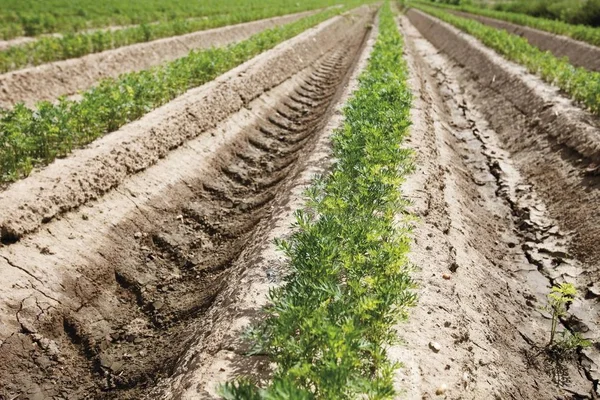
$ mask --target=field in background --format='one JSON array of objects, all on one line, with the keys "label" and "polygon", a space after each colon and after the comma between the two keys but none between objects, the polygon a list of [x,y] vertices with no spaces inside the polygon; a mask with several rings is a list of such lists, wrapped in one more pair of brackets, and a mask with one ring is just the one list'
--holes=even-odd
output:
[{"label": "field in background", "polygon": [[65,32],[73,32],[102,27],[149,23],[159,21],[170,21],[184,18],[211,17],[216,15],[260,12],[275,15],[303,11],[326,6],[347,3],[341,0],[306,0],[302,1],[292,0],[180,0],[167,3],[161,0],[122,1],[118,0],[95,1],[91,0],[81,0],[75,4],[68,0],[50,0],[46,1],[26,0],[0,0],[0,38],[7,39],[22,36],[34,36],[46,33]]},{"label": "field in background", "polygon": [[579,24],[593,26],[595,27],[600,26],[600,0],[439,0],[434,2],[452,4],[487,6],[498,10],[519,13],[537,17],[563,21],[572,24]]}]

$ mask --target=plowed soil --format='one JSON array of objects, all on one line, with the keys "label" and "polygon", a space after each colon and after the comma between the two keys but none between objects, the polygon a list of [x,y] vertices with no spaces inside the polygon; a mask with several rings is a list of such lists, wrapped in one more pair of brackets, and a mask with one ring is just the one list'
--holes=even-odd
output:
[{"label": "plowed soil", "polygon": [[[290,191],[305,168],[324,132],[360,54],[364,51],[368,25],[373,22],[373,11],[365,7],[343,17],[337,17],[281,45],[198,90],[194,90],[139,122],[140,127],[184,130],[183,146],[176,150],[163,139],[164,159],[149,161],[150,168],[128,170],[95,200],[84,193],[91,187],[81,185],[75,205],[64,207],[68,198],[54,197],[53,217],[45,220],[42,209],[27,206],[28,191],[22,192],[17,184],[3,194],[6,201],[21,199],[21,209],[29,208],[31,227],[0,248],[0,262],[5,272],[1,286],[7,290],[0,306],[2,324],[0,347],[0,398],[42,399],[49,398],[162,398],[178,391],[164,379],[204,367],[193,363],[204,337],[215,332],[214,314],[227,306],[217,301],[219,294],[245,283],[231,280],[258,260],[247,259],[248,249],[265,244],[275,209],[290,209]],[[116,152],[101,143],[23,181],[23,186],[49,183],[46,177],[55,176],[54,189],[64,184],[61,174],[97,177],[95,169],[79,170],[80,158],[98,161],[109,160]],[[116,136],[141,150],[148,135],[135,136],[136,128],[127,127],[102,141],[113,145]],[[211,113],[205,96],[219,99],[213,114],[200,115],[201,123],[182,125],[195,112]],[[217,382],[198,390],[190,398],[207,398]]]},{"label": "plowed soil", "polygon": [[449,399],[505,399],[598,398],[598,350],[595,346],[578,353],[556,355],[543,349],[549,338],[550,320],[543,308],[550,285],[566,281],[576,284],[581,296],[571,307],[562,325],[597,342],[599,333],[598,274],[597,221],[600,180],[589,173],[598,150],[598,121],[561,97],[558,92],[447,24],[412,9],[399,21],[407,43],[405,56],[411,69],[411,83],[415,98],[410,146],[416,150],[418,170],[404,186],[421,221],[416,224],[412,259],[419,268],[419,304],[408,323],[398,327],[400,337],[409,344],[392,348],[390,353],[407,366],[398,373],[397,385],[412,399],[436,398],[436,392]]}]

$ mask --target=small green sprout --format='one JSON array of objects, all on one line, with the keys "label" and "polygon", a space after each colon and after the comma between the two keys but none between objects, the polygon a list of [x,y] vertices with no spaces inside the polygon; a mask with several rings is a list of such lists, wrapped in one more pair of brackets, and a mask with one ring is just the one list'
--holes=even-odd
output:
[{"label": "small green sprout", "polygon": [[550,348],[557,348],[566,351],[573,350],[579,347],[587,347],[591,345],[590,341],[583,338],[578,332],[572,333],[566,329],[560,332],[560,339],[555,342],[558,325],[560,318],[567,315],[567,307],[574,300],[577,295],[577,290],[573,284],[569,283],[562,283],[557,286],[553,286],[548,296],[549,303],[545,310],[551,312],[552,320],[550,336],[550,340],[548,346]]}]

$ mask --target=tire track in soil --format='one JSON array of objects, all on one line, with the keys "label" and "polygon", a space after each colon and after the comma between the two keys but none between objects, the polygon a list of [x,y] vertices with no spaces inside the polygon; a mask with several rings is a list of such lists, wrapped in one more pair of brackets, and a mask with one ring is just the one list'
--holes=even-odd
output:
[{"label": "tire track in soil", "polygon": [[54,394],[71,398],[140,398],[162,377],[170,375],[189,345],[190,340],[202,330],[202,317],[219,292],[228,282],[228,269],[236,260],[261,223],[269,218],[273,202],[281,188],[296,174],[296,163],[310,151],[315,133],[323,129],[343,83],[361,47],[365,34],[352,35],[329,54],[320,59],[286,97],[227,148],[217,153],[212,170],[202,177],[200,184],[188,185],[195,193],[191,202],[175,209],[165,206],[160,215],[164,222],[159,230],[146,232],[141,228],[136,234],[137,248],[127,249],[127,258],[109,249],[98,252],[109,263],[115,265],[113,281],[102,272],[88,267],[84,273],[85,279],[79,279],[73,284],[81,303],[80,307],[63,316],[63,334],[49,321],[35,321],[29,330],[24,325],[23,332],[41,339],[38,331],[53,331],[51,337],[57,338],[62,352],[53,356],[61,361],[61,372],[44,360],[42,369],[38,360],[50,356],[46,347],[57,345],[46,339],[45,345],[39,344],[46,354],[41,356],[32,350],[33,361],[25,354],[14,353],[13,380],[27,365],[37,371],[21,381],[24,397],[47,396],[41,389],[45,382],[54,381],[58,384]]},{"label": "tire track in soil", "polygon": [[[416,96],[412,118],[414,123],[410,146],[416,150],[418,170],[408,181],[405,189],[423,223],[416,227],[412,261],[422,268],[417,277],[421,282],[419,305],[407,325],[399,325],[399,335],[409,343],[409,348],[393,347],[390,354],[407,365],[397,376],[398,389],[407,391],[407,398],[433,398],[442,384],[448,385],[444,396],[454,399],[508,398],[523,399],[556,398],[594,398],[595,385],[579,355],[559,360],[538,353],[538,347],[545,344],[549,327],[548,315],[540,311],[550,284],[547,274],[564,275],[566,269],[579,267],[577,261],[568,254],[569,238],[549,216],[544,204],[530,183],[518,172],[511,154],[502,148],[501,137],[478,109],[479,103],[461,70],[424,39],[407,18],[401,18],[406,43],[406,56],[411,68],[411,83]],[[583,317],[590,324],[590,314]]]}]

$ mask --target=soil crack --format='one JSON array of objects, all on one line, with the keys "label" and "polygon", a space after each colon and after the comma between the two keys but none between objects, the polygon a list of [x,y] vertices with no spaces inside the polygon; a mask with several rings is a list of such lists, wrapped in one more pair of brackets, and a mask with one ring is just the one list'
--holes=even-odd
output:
[{"label": "soil crack", "polygon": [[12,262],[9,258],[5,256],[0,254],[0,257],[4,259],[7,263],[9,265],[14,268],[19,270],[32,278],[44,286],[44,282],[29,271]]}]

